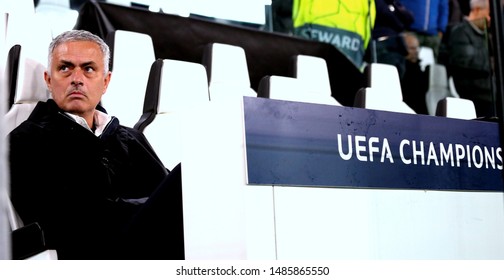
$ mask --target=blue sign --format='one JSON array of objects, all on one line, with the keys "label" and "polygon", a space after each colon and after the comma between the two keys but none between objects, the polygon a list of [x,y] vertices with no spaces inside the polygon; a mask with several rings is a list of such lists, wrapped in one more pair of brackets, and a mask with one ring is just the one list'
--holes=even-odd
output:
[{"label": "blue sign", "polygon": [[498,123],[399,113],[365,109],[283,101],[260,98],[244,97],[244,110],[248,184],[303,186],[414,189],[493,191],[503,191],[503,167],[502,150],[500,146]]}]

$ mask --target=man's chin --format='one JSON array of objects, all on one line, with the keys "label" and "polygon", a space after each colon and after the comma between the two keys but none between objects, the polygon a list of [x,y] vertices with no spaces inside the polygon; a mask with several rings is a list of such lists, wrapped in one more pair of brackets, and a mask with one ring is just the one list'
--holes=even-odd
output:
[{"label": "man's chin", "polygon": [[72,114],[80,116],[84,115],[85,112],[88,111],[89,106],[86,104],[81,103],[83,102],[70,102],[72,103],[67,103],[62,109],[67,112]]}]

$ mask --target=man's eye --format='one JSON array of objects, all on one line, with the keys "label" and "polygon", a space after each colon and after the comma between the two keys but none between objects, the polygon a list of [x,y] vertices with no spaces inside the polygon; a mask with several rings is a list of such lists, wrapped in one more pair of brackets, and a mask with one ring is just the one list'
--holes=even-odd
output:
[{"label": "man's eye", "polygon": [[67,67],[69,66],[63,65],[59,67],[59,70],[62,71],[68,71],[69,68]]},{"label": "man's eye", "polygon": [[94,68],[92,67],[87,67],[85,68],[86,72],[90,72],[88,73],[94,72]]}]

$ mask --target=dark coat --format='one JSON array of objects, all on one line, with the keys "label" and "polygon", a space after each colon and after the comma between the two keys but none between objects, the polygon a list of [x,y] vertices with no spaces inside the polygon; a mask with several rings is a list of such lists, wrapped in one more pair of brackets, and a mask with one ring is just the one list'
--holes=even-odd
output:
[{"label": "dark coat", "polygon": [[163,165],[143,135],[138,131],[120,125],[118,120],[113,118],[101,136],[97,137],[90,131],[81,126],[68,116],[61,112],[53,100],[39,102],[27,121],[23,123],[10,133],[11,198],[14,206],[26,225],[34,221],[40,224],[44,232],[48,247],[57,249],[59,259],[96,259],[121,258],[119,248],[124,248],[126,244],[121,244],[121,234],[128,221],[139,206],[136,202],[148,196],[165,177],[168,172]]},{"label": "dark coat", "polygon": [[491,74],[490,61],[487,38],[484,33],[478,31],[466,20],[453,28],[448,39],[448,66],[449,74],[453,76],[454,81],[457,91],[461,97],[470,99],[476,101],[480,101],[491,102],[493,99],[491,89]]},{"label": "dark coat", "polygon": [[376,16],[375,23],[374,27],[372,31],[372,35],[373,39],[377,39],[384,36],[396,36],[408,29],[414,20],[413,14],[402,5],[400,1],[394,0],[375,0],[376,10]]},{"label": "dark coat", "polygon": [[414,110],[418,114],[423,114],[428,115],[426,104],[426,95],[429,86],[428,73],[423,71],[418,60],[416,63],[406,60],[406,70],[403,79],[401,80],[401,84],[404,102]]}]

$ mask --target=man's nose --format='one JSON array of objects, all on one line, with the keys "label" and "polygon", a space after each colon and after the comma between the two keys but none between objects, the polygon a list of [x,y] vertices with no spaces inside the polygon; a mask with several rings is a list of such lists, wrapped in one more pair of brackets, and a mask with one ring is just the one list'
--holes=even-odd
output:
[{"label": "man's nose", "polygon": [[83,83],[83,70],[78,68],[75,68],[72,74],[72,85],[82,85]]}]

